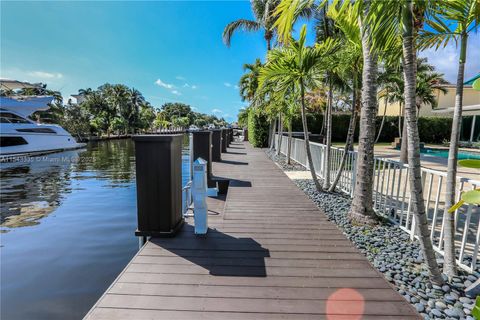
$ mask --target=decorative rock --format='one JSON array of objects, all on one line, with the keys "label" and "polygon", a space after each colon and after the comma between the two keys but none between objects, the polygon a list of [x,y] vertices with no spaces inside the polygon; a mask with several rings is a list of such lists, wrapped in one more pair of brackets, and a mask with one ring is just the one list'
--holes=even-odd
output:
[{"label": "decorative rock", "polygon": [[448,285],[443,285],[441,288],[443,291],[447,293],[450,292],[451,289],[450,288]]},{"label": "decorative rock", "polygon": [[468,303],[473,303],[473,300],[469,298],[465,297],[460,297],[460,302],[466,304],[464,303],[470,304]]},{"label": "decorative rock", "polygon": [[443,315],[441,311],[437,309],[432,309],[431,314],[432,312],[433,316],[434,316],[439,318],[444,316]]},{"label": "decorative rock", "polygon": [[425,310],[425,306],[423,304],[419,303],[418,303],[414,305],[416,306],[415,307],[417,311],[417,312],[421,313]]},{"label": "decorative rock", "polygon": [[465,316],[462,310],[457,308],[452,308],[454,309],[448,309],[444,310],[444,312],[448,317],[452,318],[459,319]]},{"label": "decorative rock", "polygon": [[439,309],[443,310],[447,308],[446,304],[444,302],[440,301],[436,301],[435,303],[435,307],[438,309]]}]

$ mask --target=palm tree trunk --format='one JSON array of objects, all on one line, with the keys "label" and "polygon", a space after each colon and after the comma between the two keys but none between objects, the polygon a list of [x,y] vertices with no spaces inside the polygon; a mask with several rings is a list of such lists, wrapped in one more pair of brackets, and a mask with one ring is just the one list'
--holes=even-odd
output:
[{"label": "palm tree trunk", "polygon": [[325,190],[329,189],[330,183],[330,167],[331,169],[330,161],[331,145],[332,123],[332,111],[333,97],[332,80],[330,75],[329,77],[329,88],[327,105],[326,132],[326,145],[325,150],[323,168],[324,166],[324,172],[323,189]]},{"label": "palm tree trunk", "polygon": [[408,139],[407,130],[406,111],[406,104],[405,102],[404,115],[404,120],[403,124],[402,135],[400,153],[400,162],[404,163],[408,163]]},{"label": "palm tree trunk", "polygon": [[270,150],[272,149],[272,134],[273,128],[272,130],[274,123],[273,125],[273,120],[271,120],[269,126],[268,135],[268,139],[267,144]]},{"label": "palm tree trunk", "polygon": [[291,153],[292,135],[292,119],[289,119],[288,126],[288,137],[287,154],[287,164],[291,164]]},{"label": "palm tree trunk", "polygon": [[283,134],[283,123],[281,114],[279,114],[279,130],[278,143],[277,150],[276,154],[279,155],[281,151],[282,142]]},{"label": "palm tree trunk", "polygon": [[[373,196],[374,151],[375,129],[375,121],[377,113],[377,74],[378,70],[376,54],[371,51],[371,33],[368,24],[364,24],[360,19],[360,24],[362,40],[362,51],[364,64],[362,74],[362,87],[360,121],[360,129],[358,145],[356,178],[355,181],[355,190],[349,214],[350,219],[356,222],[363,223],[373,223],[377,220],[373,208]],[[365,9],[364,16],[367,16],[370,1],[364,1]]]},{"label": "palm tree trunk", "polygon": [[398,118],[398,129],[399,137],[402,138],[402,121],[401,123],[403,111],[403,106],[401,102],[399,104],[400,108]]},{"label": "palm tree trunk", "polygon": [[[356,89],[354,84],[353,94],[352,113],[350,118],[345,147],[344,150],[339,168],[335,178],[328,191],[331,192],[335,191],[336,185],[337,185],[343,171],[346,161],[348,155],[351,148],[353,144],[353,140],[355,130],[357,114],[357,110],[355,102],[356,100]],[[356,80],[353,81],[356,83]]]},{"label": "palm tree trunk", "polygon": [[[326,109],[324,109],[323,112],[322,121],[322,125],[320,133],[320,137],[321,136],[324,134],[326,123]],[[323,143],[325,144],[325,137],[323,137],[322,142]]]},{"label": "palm tree trunk", "polygon": [[301,113],[303,129],[304,133],[304,137],[307,160],[311,175],[317,190],[317,192],[321,192],[322,190],[316,174],[311,153],[309,141],[308,127],[306,117],[305,96],[303,80],[301,78],[300,82],[301,104]]},{"label": "palm tree trunk", "polygon": [[416,109],[416,96],[415,53],[413,37],[413,7],[412,0],[408,0],[402,12],[403,28],[404,32],[403,39],[404,82],[405,110],[405,122],[407,125],[407,136],[403,137],[408,139],[409,182],[413,209],[418,237],[430,274],[431,281],[438,285],[444,282],[437,264],[435,254],[430,237],[423,195],[422,178],[420,158],[419,138]]},{"label": "palm tree trunk", "polygon": [[274,118],[273,121],[271,136],[270,149],[270,150],[274,150],[275,148],[275,133],[277,124],[276,122],[276,118]]},{"label": "palm tree trunk", "polygon": [[459,143],[461,122],[462,120],[463,94],[464,71],[466,58],[466,52],[468,36],[465,32],[461,34],[461,49],[460,53],[458,71],[456,89],[455,107],[454,111],[448,159],[446,185],[445,199],[444,224],[445,228],[444,233],[444,246],[445,254],[444,271],[450,279],[457,274],[455,251],[455,220],[454,214],[447,213],[448,208],[455,204],[456,184],[458,143]]},{"label": "palm tree trunk", "polygon": [[375,143],[378,143],[383,128],[386,115],[386,113],[388,102],[388,90],[387,88],[386,98],[385,96],[385,101],[384,110],[380,127],[378,132],[377,137],[375,141]]}]

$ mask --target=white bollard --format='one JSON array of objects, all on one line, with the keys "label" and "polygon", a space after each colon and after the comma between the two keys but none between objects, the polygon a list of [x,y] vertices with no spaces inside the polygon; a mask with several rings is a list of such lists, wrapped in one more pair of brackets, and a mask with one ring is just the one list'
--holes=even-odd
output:
[{"label": "white bollard", "polygon": [[199,157],[193,164],[193,184],[192,188],[194,205],[194,214],[195,234],[201,235],[205,235],[208,230],[208,208],[206,200],[207,196],[207,179],[206,174],[207,168],[207,161]]}]

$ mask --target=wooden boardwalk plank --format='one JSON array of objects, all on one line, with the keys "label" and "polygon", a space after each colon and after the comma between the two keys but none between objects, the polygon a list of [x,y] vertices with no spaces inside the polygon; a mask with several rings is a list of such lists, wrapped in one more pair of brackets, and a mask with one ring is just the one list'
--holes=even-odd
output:
[{"label": "wooden boardwalk plank", "polygon": [[173,239],[153,239],[144,246],[86,316],[87,319],[316,319],[420,319],[419,314],[386,281],[317,207],[265,154],[264,150],[252,148],[249,144],[236,142],[222,157],[224,161],[212,164],[215,176],[231,179],[227,196],[208,200],[213,213],[209,217],[210,232],[205,239],[193,235],[193,221],[189,220],[180,233]]}]

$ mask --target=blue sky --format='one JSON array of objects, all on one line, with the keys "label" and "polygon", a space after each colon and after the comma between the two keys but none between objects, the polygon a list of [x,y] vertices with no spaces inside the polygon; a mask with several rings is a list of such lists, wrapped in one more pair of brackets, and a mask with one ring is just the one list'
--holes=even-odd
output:
[{"label": "blue sky", "polygon": [[[199,111],[224,117],[229,121],[235,121],[238,110],[246,104],[241,102],[236,85],[242,73],[242,64],[265,56],[266,46],[261,33],[239,33],[234,36],[231,49],[222,43],[221,34],[226,24],[240,18],[252,19],[249,1],[221,1],[121,2],[9,2],[1,1],[1,42],[0,77],[35,82],[46,82],[50,88],[61,91],[64,96],[76,93],[79,88],[95,88],[104,83],[122,83],[140,90],[154,106],[159,107],[164,103],[176,101],[188,103]],[[425,54],[451,82],[455,82],[458,52],[453,45],[439,52],[429,51]],[[466,78],[480,72],[480,60],[473,58],[473,51],[477,51],[480,38],[478,33],[470,38],[470,42]]]}]

